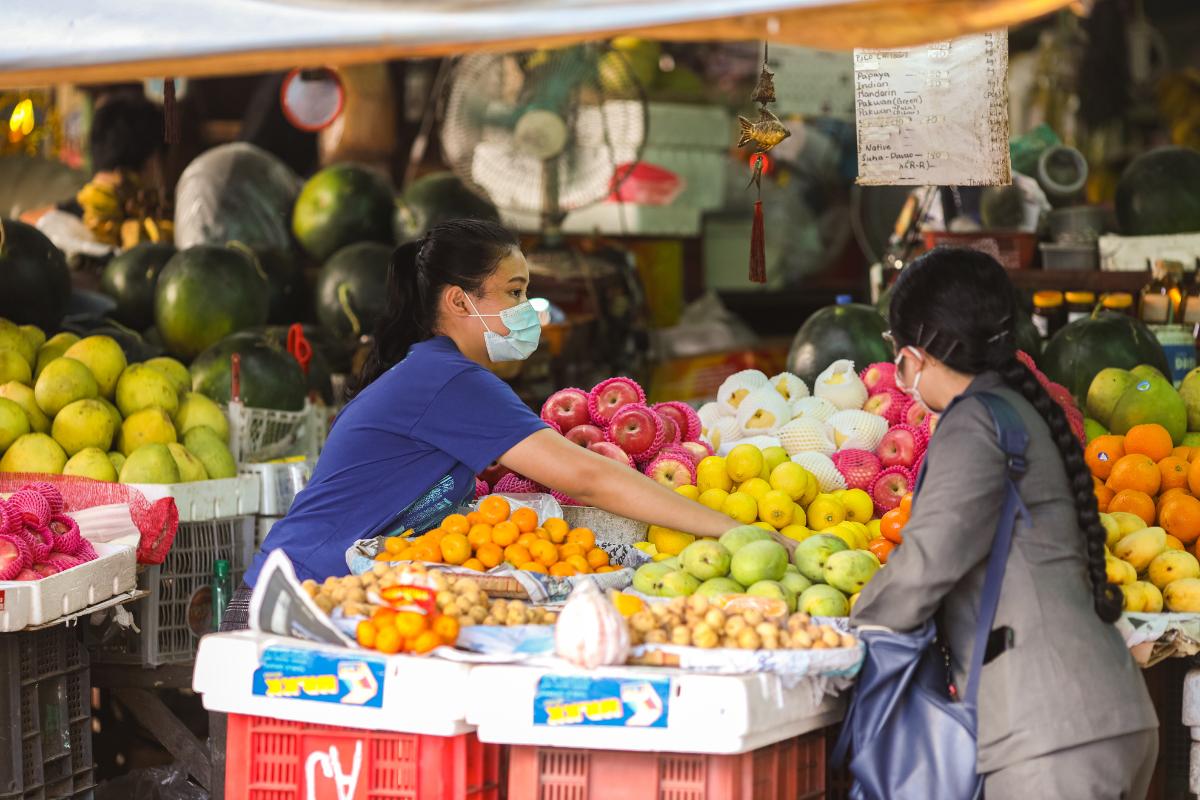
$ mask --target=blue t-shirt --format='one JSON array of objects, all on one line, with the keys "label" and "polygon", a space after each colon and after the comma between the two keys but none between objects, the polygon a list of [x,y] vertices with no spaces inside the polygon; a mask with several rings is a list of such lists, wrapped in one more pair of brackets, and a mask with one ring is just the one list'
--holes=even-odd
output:
[{"label": "blue t-shirt", "polygon": [[546,426],[500,378],[462,355],[450,338],[438,337],[413,345],[407,356],[348,403],[335,422],[309,484],[297,496],[287,516],[274,526],[244,578],[252,587],[269,551],[281,548],[293,562],[298,578],[319,580],[347,573],[345,553],[355,540],[415,528],[419,532],[437,527],[444,516],[474,493],[474,477],[519,442]]}]

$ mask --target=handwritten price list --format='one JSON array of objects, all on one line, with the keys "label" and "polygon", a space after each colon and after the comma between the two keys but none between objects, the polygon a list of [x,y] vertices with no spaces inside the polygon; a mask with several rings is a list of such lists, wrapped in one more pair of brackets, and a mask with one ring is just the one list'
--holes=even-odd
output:
[{"label": "handwritten price list", "polygon": [[1006,185],[1011,183],[1007,87],[1008,53],[1007,31],[997,31],[909,48],[878,50],[854,50],[855,99],[859,172],[857,183],[864,185]]}]

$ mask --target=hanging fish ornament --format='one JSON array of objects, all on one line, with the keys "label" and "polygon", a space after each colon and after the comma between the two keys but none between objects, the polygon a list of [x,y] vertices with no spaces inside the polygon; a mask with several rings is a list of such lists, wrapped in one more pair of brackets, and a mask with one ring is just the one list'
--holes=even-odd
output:
[{"label": "hanging fish ornament", "polygon": [[749,275],[750,282],[766,283],[765,260],[765,239],[761,195],[761,178],[765,159],[764,154],[790,136],[790,132],[773,112],[767,108],[767,104],[776,102],[774,75],[768,67],[768,46],[764,43],[764,59],[759,78],[751,97],[759,106],[759,119],[753,122],[739,115],[739,137],[737,148],[754,145],[751,161],[752,173],[747,187],[754,185],[757,191],[752,229]]}]

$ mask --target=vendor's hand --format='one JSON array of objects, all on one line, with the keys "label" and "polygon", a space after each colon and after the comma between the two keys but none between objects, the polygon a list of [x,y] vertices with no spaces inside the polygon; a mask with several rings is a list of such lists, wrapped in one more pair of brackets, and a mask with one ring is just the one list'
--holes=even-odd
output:
[{"label": "vendor's hand", "polygon": [[796,540],[776,532],[771,532],[772,539],[782,545],[787,550],[790,561],[799,542]]}]

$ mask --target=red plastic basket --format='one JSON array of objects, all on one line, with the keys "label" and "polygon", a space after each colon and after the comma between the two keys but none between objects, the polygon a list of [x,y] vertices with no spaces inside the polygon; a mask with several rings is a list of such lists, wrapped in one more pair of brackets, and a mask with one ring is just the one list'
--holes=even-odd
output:
[{"label": "red plastic basket", "polygon": [[508,796],[512,800],[805,800],[825,797],[825,734],[819,731],[738,755],[712,755],[614,751],[513,746],[510,750]]},{"label": "red plastic basket", "polygon": [[225,800],[499,800],[502,786],[501,745],[481,744],[474,734],[445,737],[343,728],[241,715],[228,716]]},{"label": "red plastic basket", "polygon": [[954,232],[937,231],[928,231],[924,233],[925,246],[931,249],[938,246],[961,247],[979,250],[993,256],[1006,268],[1014,270],[1032,268],[1037,251],[1037,235],[1030,233],[1003,231]]}]

